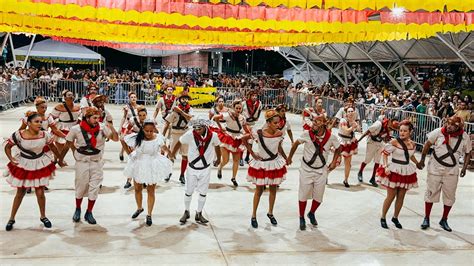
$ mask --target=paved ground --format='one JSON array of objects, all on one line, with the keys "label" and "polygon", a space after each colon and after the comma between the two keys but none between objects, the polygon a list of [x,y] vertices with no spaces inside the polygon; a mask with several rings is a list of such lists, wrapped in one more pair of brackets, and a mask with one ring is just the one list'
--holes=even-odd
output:
[{"label": "paved ground", "polygon": [[[299,232],[297,200],[299,159],[301,155],[301,146],[284,182],[279,190],[274,214],[279,223],[277,227],[272,227],[265,215],[268,205],[267,192],[262,198],[258,216],[260,227],[256,231],[249,226],[254,187],[245,181],[246,167],[239,172],[240,186],[234,189],[230,182],[230,165],[224,171],[222,181],[216,178],[216,170],[212,172],[210,190],[204,212],[210,223],[206,227],[192,222],[182,227],[178,221],[183,211],[183,187],[178,183],[179,163],[175,163],[173,180],[169,183],[161,183],[157,189],[153,226],[145,226],[144,213],[136,221],[130,218],[136,207],[132,190],[126,192],[122,187],[125,180],[121,174],[125,164],[118,160],[119,143],[106,143],[104,185],[94,210],[98,225],[93,226],[83,222],[74,225],[71,219],[74,209],[74,166],[59,170],[47,193],[47,215],[53,223],[53,229],[44,229],[39,220],[39,214],[34,193],[26,196],[18,213],[14,231],[8,232],[0,229],[0,257],[2,265],[11,264],[53,263],[58,264],[110,263],[119,264],[220,264],[372,264],[461,264],[472,265],[474,261],[474,193],[474,174],[470,172],[460,180],[457,193],[457,201],[451,213],[450,224],[454,231],[450,233],[443,231],[437,224],[443,209],[439,203],[432,210],[432,228],[426,231],[419,230],[423,215],[423,196],[426,185],[426,171],[419,172],[420,187],[409,192],[399,219],[405,228],[401,231],[390,225],[390,230],[383,230],[378,223],[385,190],[358,183],[356,173],[365,152],[365,144],[360,145],[360,154],[354,157],[350,183],[354,185],[349,189],[342,187],[343,170],[342,166],[330,174],[324,202],[316,213],[320,226]],[[25,111],[34,107],[28,106],[0,113],[0,135],[7,138],[19,125],[19,119]],[[0,221],[6,224],[15,192],[3,179],[0,183]],[[289,115],[296,137],[301,133],[300,116]],[[110,106],[117,125],[121,114],[119,106]],[[0,156],[2,173],[5,169],[6,158],[2,151]],[[285,141],[284,148],[289,153],[290,141]],[[366,169],[366,177],[370,175],[372,169],[370,165]],[[69,155],[66,160],[73,166],[73,158]],[[192,210],[196,205],[196,196],[192,204]]]}]

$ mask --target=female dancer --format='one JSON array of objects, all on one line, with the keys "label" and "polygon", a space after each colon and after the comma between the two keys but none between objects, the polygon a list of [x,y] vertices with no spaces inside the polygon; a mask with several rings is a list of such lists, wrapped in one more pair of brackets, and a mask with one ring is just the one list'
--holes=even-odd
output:
[{"label": "female dancer", "polygon": [[[242,114],[242,103],[237,100],[232,103],[233,110],[214,116],[213,119],[217,124],[220,130],[218,133],[219,140],[221,141],[221,146],[222,160],[218,169],[218,178],[222,179],[222,168],[228,163],[230,155],[228,154],[232,153],[233,164],[232,169],[232,176],[231,180],[235,187],[239,186],[236,179],[239,163],[244,148],[242,141],[245,132],[250,132],[245,118]],[[226,127],[224,128],[221,123],[221,120],[225,121]]]},{"label": "female dancer", "polygon": [[[225,103],[224,99],[221,95],[216,98],[215,105],[209,111],[209,118],[211,121],[214,117],[214,116],[223,114],[228,112],[230,110],[224,105]],[[210,125],[209,128],[212,131],[218,134],[220,130],[219,128],[214,125]],[[222,119],[218,122],[222,123],[225,123],[225,120]],[[243,166],[243,162],[240,158],[241,164],[239,165]],[[221,161],[221,158],[215,158],[220,160],[217,161]],[[218,166],[215,164],[214,162],[214,166]]]},{"label": "female dancer", "polygon": [[[123,107],[123,116],[121,122],[120,140],[122,147],[121,152],[120,150],[119,157],[120,161],[123,161],[124,159],[123,153],[126,148],[127,150],[127,145],[124,140],[125,136],[133,133],[132,121],[137,125],[139,125],[138,111],[137,110],[138,106],[137,101],[137,96],[133,91],[128,94],[129,99],[129,103]],[[127,189],[131,187],[130,178],[128,178],[125,185],[124,184],[124,189]]]},{"label": "female dancer", "polygon": [[[66,135],[56,127],[56,122],[50,115],[46,115],[47,105],[47,104],[46,100],[42,97],[38,97],[34,100],[35,108],[36,106],[36,111],[41,118],[42,119],[41,126],[41,130],[46,131],[48,131],[48,128],[51,128],[51,132],[57,136],[62,137],[60,138],[65,138]],[[23,130],[27,128],[27,116],[25,116],[25,117],[21,119],[22,123],[19,129],[19,130]],[[44,152],[48,152],[50,153],[50,157],[54,157],[53,156],[50,151],[47,145],[46,147],[45,145]],[[28,188],[26,192],[27,193],[31,193],[32,189]],[[44,190],[48,190],[48,189],[45,185]]]},{"label": "female dancer", "polygon": [[[398,216],[403,205],[404,198],[407,190],[418,186],[417,181],[416,166],[418,162],[414,156],[416,144],[411,139],[411,135],[413,131],[413,126],[410,121],[405,120],[400,123],[399,132],[399,138],[391,140],[385,147],[383,153],[383,166],[378,168],[377,174],[380,178],[379,181],[382,186],[386,187],[387,195],[382,207],[382,215],[380,221],[383,228],[388,229],[386,221],[386,214],[394,199],[396,198],[394,214],[391,220],[397,228],[401,229],[402,227],[398,219]],[[388,156],[391,156],[391,164],[388,163]],[[413,163],[409,163],[411,159]]]},{"label": "female dancer", "polygon": [[326,117],[327,117],[327,115],[326,111],[323,107],[323,100],[319,98],[318,98],[315,103],[316,104],[315,108],[311,107],[305,108],[303,111],[303,129],[305,130],[309,130],[312,128],[312,124],[314,117],[320,116],[322,115]]},{"label": "female dancer", "polygon": [[[127,135],[124,139],[128,146],[127,148],[130,158],[124,170],[124,175],[133,178],[135,191],[135,198],[137,205],[137,209],[131,217],[134,219],[145,210],[142,207],[142,195],[143,185],[146,185],[148,212],[146,219],[146,224],[151,227],[152,221],[152,212],[155,200],[155,187],[159,180],[168,177],[172,170],[172,162],[160,153],[163,148],[168,154],[169,151],[165,144],[165,137],[156,132],[156,126],[153,120],[146,119],[139,129],[138,133]],[[132,153],[129,147],[134,148]]]},{"label": "female dancer", "polygon": [[287,108],[285,104],[279,104],[275,109],[278,113],[280,117],[280,123],[278,127],[278,129],[284,133],[287,132],[292,144],[294,143],[294,141],[290,123],[288,122],[286,118],[286,114]]},{"label": "female dancer", "polygon": [[129,129],[129,124],[132,120],[136,120],[136,121],[138,125],[137,110],[136,110],[138,106],[137,101],[137,97],[135,93],[133,92],[128,93],[129,103],[124,106],[123,109],[123,115],[120,126],[121,126],[120,137],[120,141],[122,145],[122,148],[119,154],[119,158],[122,162],[124,159],[123,153],[127,146],[125,142],[123,141],[123,137],[127,135],[132,133]]},{"label": "female dancer", "polygon": [[[124,137],[124,141],[126,144],[125,137],[132,136],[132,135],[136,136],[136,134],[140,132],[141,129],[144,125],[144,123],[147,118],[147,110],[144,106],[138,105],[137,104],[136,110],[138,119],[133,119],[129,122],[126,130],[126,134]],[[132,186],[131,181],[132,180],[131,176],[126,176],[127,178],[126,184],[124,186],[125,190],[131,187]],[[133,151],[129,149],[130,145],[128,144],[127,143],[126,149],[126,153],[129,154]],[[155,127],[155,132],[157,132],[157,130]]]},{"label": "female dancer", "polygon": [[63,135],[56,135],[55,140],[55,145],[60,153],[63,150],[66,143],[65,135],[67,135],[71,127],[78,124],[79,120],[79,116],[81,113],[80,106],[74,103],[75,96],[71,91],[67,90],[62,92],[64,102],[56,105],[51,114],[52,118],[57,119],[57,125],[58,129],[62,131]]},{"label": "female dancer", "polygon": [[341,145],[341,154],[344,158],[345,174],[343,183],[346,188],[350,187],[348,180],[350,174],[351,166],[352,155],[357,154],[358,150],[358,144],[357,140],[355,136],[355,131],[359,130],[359,126],[356,120],[356,114],[353,108],[349,107],[345,112],[345,117],[340,120],[339,125],[339,132],[338,134]]},{"label": "female dancer", "polygon": [[[50,154],[43,151],[46,145],[54,154],[55,158],[60,158],[58,151],[53,143],[52,137],[48,132],[41,130],[42,122],[42,117],[36,112],[31,111],[26,114],[27,118],[27,128],[23,130],[19,130],[13,133],[7,141],[5,148],[5,153],[10,162],[7,164],[8,172],[7,182],[13,187],[17,188],[17,192],[13,202],[10,218],[6,226],[7,231],[12,230],[15,222],[15,216],[21,203],[27,189],[33,187],[35,188],[35,192],[40,211],[40,221],[49,229],[52,225],[50,221],[45,214],[45,207],[46,201],[44,191],[44,187],[48,185],[53,176],[56,169],[54,159]],[[20,151],[12,157],[12,147],[16,145]],[[65,165],[62,160],[58,163],[61,167]]]},{"label": "female dancer", "polygon": [[276,197],[277,186],[283,181],[287,171],[286,164],[286,155],[282,148],[283,134],[278,128],[280,122],[280,118],[278,114],[275,110],[268,110],[265,114],[266,124],[263,128],[252,133],[258,144],[258,153],[254,152],[248,142],[250,136],[246,135],[243,139],[245,145],[254,159],[249,162],[248,176],[248,180],[257,186],[256,188],[253,200],[253,211],[251,221],[252,228],[258,228],[258,223],[256,217],[256,212],[265,186],[269,186],[269,210],[267,215],[272,225],[277,225],[277,221],[273,215],[273,209]]}]

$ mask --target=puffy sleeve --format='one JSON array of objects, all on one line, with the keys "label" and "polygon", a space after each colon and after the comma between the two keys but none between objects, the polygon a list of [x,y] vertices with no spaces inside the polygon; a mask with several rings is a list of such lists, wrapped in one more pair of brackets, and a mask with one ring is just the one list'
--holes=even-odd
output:
[{"label": "puffy sleeve", "polygon": [[47,132],[43,132],[45,133],[46,144],[49,145],[53,143],[53,138],[51,134],[52,133]]},{"label": "puffy sleeve", "polygon": [[135,148],[137,134],[135,133],[131,133],[133,134],[126,135],[123,140],[124,140],[124,141],[127,145],[128,146],[132,148]]},{"label": "puffy sleeve", "polygon": [[376,135],[377,132],[380,132],[381,128],[382,128],[382,126],[381,122],[377,120],[377,121],[372,124],[372,125],[368,127],[368,131],[369,131],[371,135]]},{"label": "puffy sleeve", "polygon": [[339,127],[344,126],[348,127],[346,126],[348,126],[347,120],[345,118],[341,118],[339,123]]},{"label": "puffy sleeve", "polygon": [[55,107],[50,114],[51,117],[52,115],[53,119],[55,119],[59,118],[60,113],[59,109],[58,111],[56,107]]},{"label": "puffy sleeve", "polygon": [[165,144],[165,137],[160,133],[159,132],[156,136],[156,141],[157,145],[161,147],[162,146]]},{"label": "puffy sleeve", "polygon": [[469,153],[472,151],[472,142],[468,134],[467,133],[463,133],[463,137],[464,147],[463,152],[464,154]]},{"label": "puffy sleeve", "polygon": [[438,137],[441,133],[441,129],[437,128],[439,129],[436,129],[432,131],[427,134],[427,139],[430,143],[435,144]]},{"label": "puffy sleeve", "polygon": [[383,151],[382,152],[383,154],[388,155],[392,154],[396,148],[390,143],[387,143],[384,147]]},{"label": "puffy sleeve", "polygon": [[15,131],[6,141],[8,143],[15,146],[16,145],[14,141],[13,140],[13,135],[15,135],[15,136],[17,140],[17,141],[21,141],[21,139],[19,131]]},{"label": "puffy sleeve", "polygon": [[56,125],[56,121],[52,115],[51,114],[47,116],[48,125],[50,126],[54,126]]}]

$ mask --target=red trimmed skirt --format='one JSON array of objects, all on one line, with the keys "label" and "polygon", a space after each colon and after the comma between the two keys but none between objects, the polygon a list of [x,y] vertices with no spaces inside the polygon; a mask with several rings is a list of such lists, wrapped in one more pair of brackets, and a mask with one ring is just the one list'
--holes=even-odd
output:
[{"label": "red trimmed skirt", "polygon": [[388,176],[385,172],[385,168],[383,167],[379,167],[376,172],[379,177],[379,182],[382,186],[386,187],[395,188],[403,188],[407,189],[418,186],[417,181],[417,176],[416,172],[412,174],[408,175],[402,175],[397,173],[391,172]]},{"label": "red trimmed skirt", "polygon": [[[218,137],[222,144],[224,144],[224,148],[225,148],[230,152],[236,153],[239,152],[243,151],[242,147],[241,147],[243,143],[241,139],[235,139],[230,135],[226,133],[219,130],[217,133],[218,135]],[[228,146],[229,146],[237,150],[238,151],[232,151],[225,147]]]},{"label": "red trimmed skirt", "polygon": [[55,163],[53,162],[45,167],[35,170],[26,170],[10,162],[7,165],[10,175],[17,179],[22,180],[32,180],[39,179],[37,180],[53,175],[56,169]]},{"label": "red trimmed skirt", "polygon": [[272,179],[281,178],[285,176],[287,172],[287,168],[285,165],[283,168],[271,170],[262,169],[258,169],[251,167],[248,168],[248,175],[251,177],[259,179],[266,179],[264,178]]},{"label": "red trimmed skirt", "polygon": [[358,147],[358,143],[354,141],[349,144],[342,144],[341,147],[341,153],[343,156],[347,156],[355,154],[355,150],[356,151]]}]

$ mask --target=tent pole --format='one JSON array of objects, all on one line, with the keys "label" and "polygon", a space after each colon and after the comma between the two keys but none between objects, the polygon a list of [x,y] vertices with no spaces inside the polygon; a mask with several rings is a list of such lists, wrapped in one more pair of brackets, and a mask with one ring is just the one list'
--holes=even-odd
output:
[{"label": "tent pole", "polygon": [[12,38],[11,34],[9,34],[9,37],[8,35],[9,39],[11,48],[13,57],[15,67],[17,67],[17,63],[15,51]]},{"label": "tent pole", "polygon": [[9,37],[10,33],[7,33],[4,38],[2,42],[1,49],[0,51],[3,55],[3,51],[7,43],[7,41]]},{"label": "tent pole", "polygon": [[26,65],[26,63],[29,58],[31,51],[33,47],[36,36],[36,34],[34,34],[30,43],[27,53],[23,62],[23,67],[27,66]]}]

